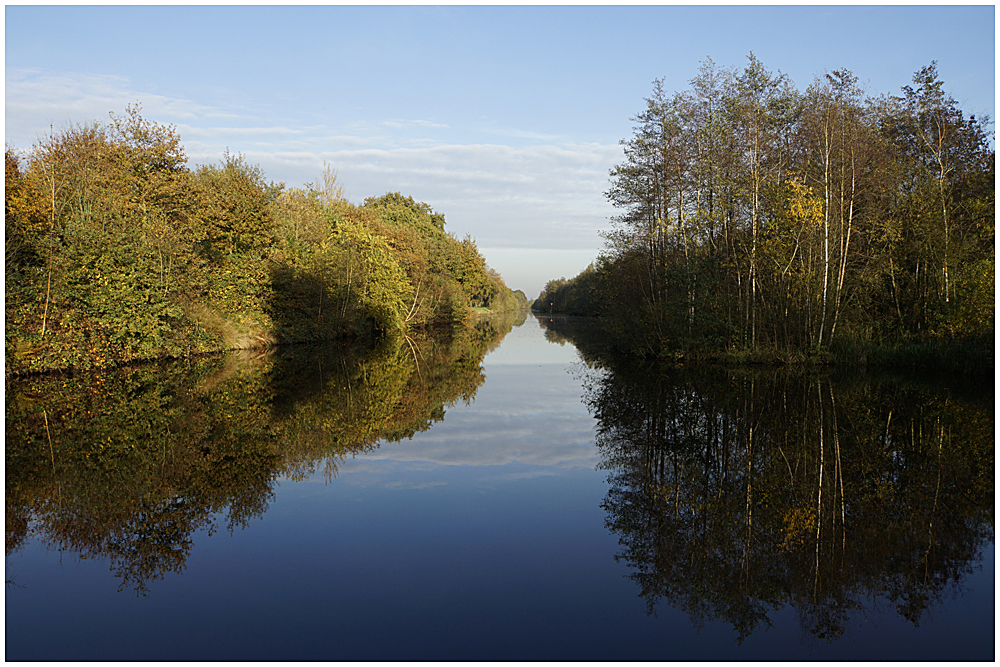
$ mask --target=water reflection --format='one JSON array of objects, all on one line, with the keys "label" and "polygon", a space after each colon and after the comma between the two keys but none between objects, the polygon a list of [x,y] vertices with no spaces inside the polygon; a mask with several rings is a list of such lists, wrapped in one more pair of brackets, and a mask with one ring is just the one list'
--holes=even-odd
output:
[{"label": "water reflection", "polygon": [[919,381],[788,370],[734,371],[717,368],[652,368],[616,363],[586,337],[586,324],[576,320],[540,318],[550,340],[571,339],[590,364],[582,371],[588,407],[597,419],[597,445],[611,484],[604,503],[607,527],[619,535],[619,560],[627,563],[651,614],[662,600],[688,613],[697,627],[719,619],[732,624],[741,640],[770,623],[769,614],[791,604],[804,630],[819,639],[841,638],[852,619],[887,606],[917,627],[935,604],[961,588],[962,578],[978,566],[983,547],[993,540],[994,476],[994,425],[992,388],[968,395]]},{"label": "water reflection", "polygon": [[54,549],[107,560],[124,588],[144,594],[151,582],[184,570],[197,531],[235,530],[266,511],[278,478],[302,478],[322,469],[332,477],[343,457],[376,448],[380,441],[397,441],[429,428],[456,401],[471,401],[485,379],[481,361],[524,316],[523,312],[479,319],[474,327],[439,335],[386,340],[373,350],[334,346],[294,347],[262,355],[244,354],[65,376],[46,376],[6,382],[5,462],[6,554],[16,552],[35,536]]}]

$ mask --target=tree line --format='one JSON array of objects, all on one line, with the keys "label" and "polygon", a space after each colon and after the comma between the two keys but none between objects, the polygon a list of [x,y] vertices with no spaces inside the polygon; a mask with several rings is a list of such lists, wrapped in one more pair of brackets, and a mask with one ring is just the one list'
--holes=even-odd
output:
[{"label": "tree line", "polygon": [[318,182],[299,188],[269,182],[260,168],[227,151],[220,163],[189,168],[176,129],[144,119],[137,104],[108,120],[52,132],[23,155],[10,146],[5,147],[5,194],[6,362],[8,373],[121,364],[142,359],[183,356],[200,352],[346,337],[367,338],[466,322],[475,307],[505,310],[527,304],[523,294],[514,294],[487,264],[470,236],[460,240],[445,230],[445,217],[426,204],[395,192],[367,199],[360,206],[346,201],[335,170],[327,167]]},{"label": "tree line", "polygon": [[607,199],[621,211],[605,234],[605,250],[596,263],[572,280],[551,281],[534,304],[537,310],[601,316],[607,332],[622,351],[642,356],[702,351],[808,353],[858,358],[866,346],[951,341],[975,342],[993,354],[995,154],[988,119],[966,115],[944,89],[934,63],[919,70],[900,95],[867,96],[853,73],[835,69],[800,92],[785,74],[770,72],[752,53],[742,71],[705,61],[685,91],[671,93],[657,80],[630,138],[622,141],[626,159],[611,170]]}]

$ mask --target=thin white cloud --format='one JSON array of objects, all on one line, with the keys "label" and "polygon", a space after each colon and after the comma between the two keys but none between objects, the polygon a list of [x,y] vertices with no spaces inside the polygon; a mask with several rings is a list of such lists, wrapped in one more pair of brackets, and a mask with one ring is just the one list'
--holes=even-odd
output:
[{"label": "thin white cloud", "polygon": [[178,124],[177,129],[184,138],[206,138],[217,139],[222,136],[238,138],[245,137],[293,137],[303,135],[307,130],[276,126],[252,127],[199,127],[183,124]]},{"label": "thin white cloud", "polygon": [[514,128],[484,128],[482,131],[488,134],[520,139],[526,139],[534,141],[540,141],[552,143],[559,143],[565,140],[564,136],[555,134],[535,132],[533,131]]},{"label": "thin white cloud", "polygon": [[616,145],[576,144],[578,145],[512,147],[500,145],[454,145],[386,150],[376,149],[324,152],[321,158],[337,167],[350,192],[368,196],[398,189],[426,202],[445,213],[450,223],[457,223],[461,232],[470,231],[482,245],[501,247],[592,247],[597,239],[597,230],[603,228],[613,211],[601,194],[607,188],[608,170],[620,159],[621,149]]},{"label": "thin white cloud", "polygon": [[395,129],[405,129],[413,127],[423,128],[444,129],[449,129],[448,125],[426,120],[410,120],[388,119],[381,122],[382,125]]},{"label": "thin white cloud", "polygon": [[138,91],[129,78],[122,76],[65,72],[53,73],[31,68],[10,68],[5,71],[5,135],[7,140],[23,146],[33,142],[45,134],[50,124],[59,130],[69,124],[78,124],[107,119],[110,112],[123,113],[127,105],[139,102],[146,117],[169,123],[199,119],[236,119],[237,114],[182,98],[147,92]]}]

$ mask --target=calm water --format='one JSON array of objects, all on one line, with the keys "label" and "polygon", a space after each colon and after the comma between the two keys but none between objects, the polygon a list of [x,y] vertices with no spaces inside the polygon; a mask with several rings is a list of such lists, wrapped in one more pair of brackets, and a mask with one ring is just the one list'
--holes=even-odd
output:
[{"label": "calm water", "polygon": [[304,347],[268,357],[217,359],[7,385],[6,438],[6,660],[990,660],[994,659],[993,391],[918,380],[768,372],[669,371],[609,366],[585,348],[573,323],[528,317],[497,344],[511,323],[464,340],[406,342],[372,351]]}]

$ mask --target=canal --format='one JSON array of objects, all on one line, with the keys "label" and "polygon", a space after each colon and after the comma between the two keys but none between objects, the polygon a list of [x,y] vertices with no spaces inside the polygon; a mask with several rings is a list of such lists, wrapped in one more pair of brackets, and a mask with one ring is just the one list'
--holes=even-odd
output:
[{"label": "canal", "polygon": [[387,341],[374,350],[316,346],[6,382],[6,659],[14,661],[144,660],[994,660],[994,390],[951,378],[823,370],[657,367],[614,361],[590,340],[586,321],[524,315],[456,337]]}]

